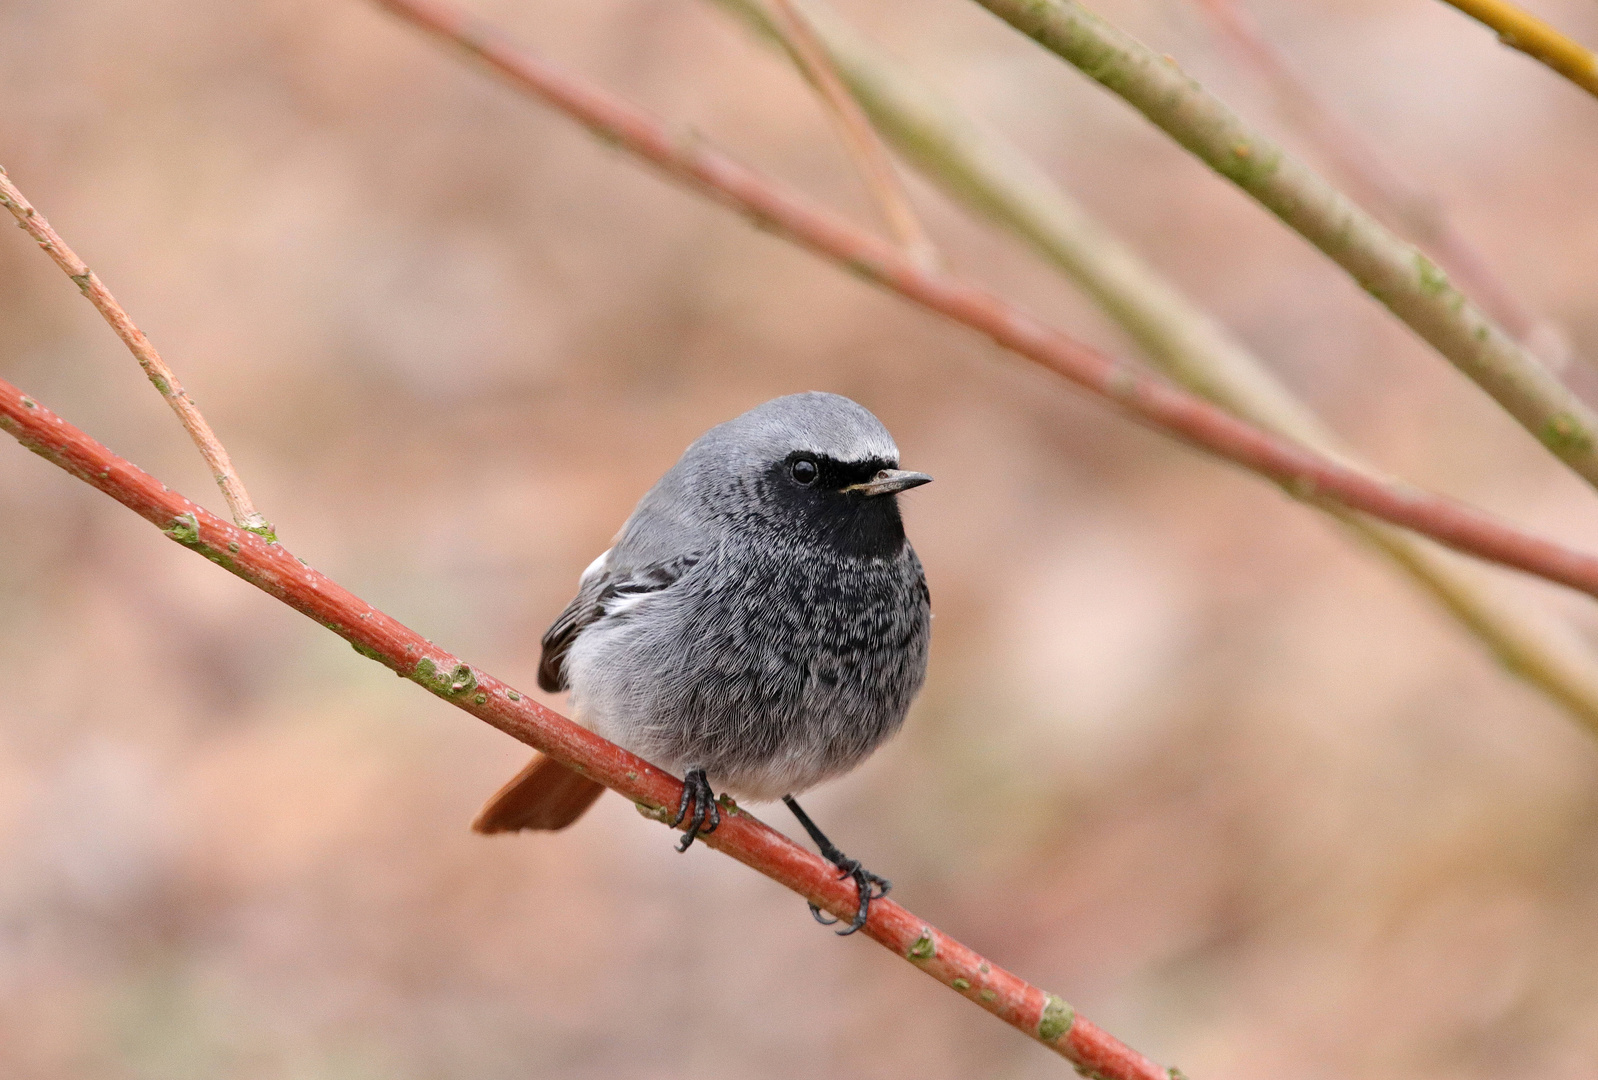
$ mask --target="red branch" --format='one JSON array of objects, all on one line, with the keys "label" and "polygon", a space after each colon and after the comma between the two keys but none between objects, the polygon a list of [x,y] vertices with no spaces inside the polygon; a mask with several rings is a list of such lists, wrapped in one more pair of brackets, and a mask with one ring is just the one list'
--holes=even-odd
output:
[{"label": "red branch", "polygon": [[[504,732],[619,792],[660,821],[679,803],[681,781],[447,653],[296,558],[282,546],[226,522],[173,491],[8,384],[0,380],[0,427],[29,449],[105,493],[162,529],[165,535],[313,619],[351,643],[355,650]],[[891,900],[874,901],[863,932],[948,987],[1068,1058],[1083,1073],[1118,1080],[1168,1080],[1167,1071],[1079,1016],[1061,1000],[993,964]],[[840,880],[834,867],[739,808],[729,806],[718,829],[700,842],[733,857],[841,918],[851,918],[858,903],[853,883]]]},{"label": "red branch", "polygon": [[694,133],[678,133],[637,106],[511,47],[495,29],[462,11],[428,0],[377,0],[381,5],[479,59],[514,85],[578,120],[604,140],[625,149],[751,218],[753,222],[921,305],[966,326],[1121,407],[1133,419],[1276,481],[1297,499],[1339,504],[1426,535],[1457,550],[1540,576],[1598,597],[1598,557],[1531,535],[1467,504],[1366,474],[1267,433],[1206,402],[1073,339],[978,285],[922,266],[896,248],[821,207],[802,194],[728,157]]}]

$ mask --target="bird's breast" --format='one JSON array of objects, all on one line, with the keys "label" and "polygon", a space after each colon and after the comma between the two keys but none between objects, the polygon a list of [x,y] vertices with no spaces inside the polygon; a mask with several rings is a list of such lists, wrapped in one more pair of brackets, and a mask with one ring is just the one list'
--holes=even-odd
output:
[{"label": "bird's breast", "polygon": [[607,650],[593,650],[578,663],[573,687],[597,729],[667,769],[703,767],[732,793],[761,799],[796,792],[851,768],[898,728],[924,676],[930,623],[929,600],[919,564],[908,545],[894,558],[850,558],[797,545],[778,545],[735,559],[706,559],[674,587],[641,601],[610,624]]}]

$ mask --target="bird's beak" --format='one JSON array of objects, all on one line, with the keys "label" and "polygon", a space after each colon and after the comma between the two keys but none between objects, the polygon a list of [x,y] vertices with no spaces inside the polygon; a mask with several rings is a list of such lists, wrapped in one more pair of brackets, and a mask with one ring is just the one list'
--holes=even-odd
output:
[{"label": "bird's beak", "polygon": [[933,478],[925,473],[893,469],[880,470],[870,481],[844,487],[843,492],[856,492],[868,497],[872,497],[896,493],[931,482]]}]

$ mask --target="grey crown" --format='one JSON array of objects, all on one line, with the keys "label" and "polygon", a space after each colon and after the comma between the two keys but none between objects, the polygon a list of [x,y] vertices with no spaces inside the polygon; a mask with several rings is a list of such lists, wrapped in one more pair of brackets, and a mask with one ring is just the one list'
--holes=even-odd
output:
[{"label": "grey crown", "polygon": [[[583,575],[577,596],[546,633],[539,682],[546,690],[571,689],[576,713],[590,728],[677,775],[702,767],[715,788],[757,801],[795,794],[855,766],[898,729],[924,677],[930,632],[930,602],[921,564],[903,532],[895,494],[866,498],[838,491],[838,477],[898,466],[898,449],[880,421],[858,403],[834,394],[804,393],[773,400],[704,433],[642,499],[613,544]],[[805,489],[792,478],[790,464],[799,455],[819,460],[832,481]]]}]

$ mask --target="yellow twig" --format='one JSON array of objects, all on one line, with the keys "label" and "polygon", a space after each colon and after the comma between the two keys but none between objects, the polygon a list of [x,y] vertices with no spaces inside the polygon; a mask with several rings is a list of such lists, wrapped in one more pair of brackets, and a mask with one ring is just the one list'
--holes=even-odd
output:
[{"label": "yellow twig", "polygon": [[1503,0],[1444,0],[1448,3],[1493,29],[1504,44],[1532,56],[1590,93],[1598,97],[1598,55],[1576,42],[1547,23]]}]

